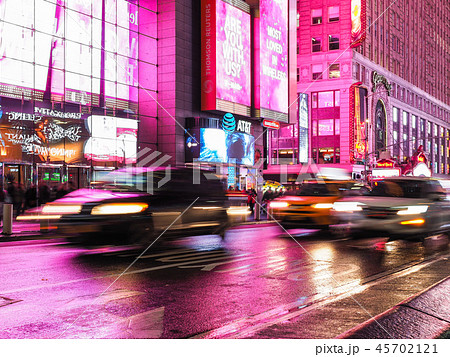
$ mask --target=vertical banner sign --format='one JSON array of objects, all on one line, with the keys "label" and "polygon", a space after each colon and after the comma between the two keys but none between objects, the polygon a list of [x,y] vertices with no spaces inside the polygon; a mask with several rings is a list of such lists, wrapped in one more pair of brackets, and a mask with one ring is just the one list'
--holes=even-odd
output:
[{"label": "vertical banner sign", "polygon": [[[288,113],[288,0],[260,0],[260,26],[259,30],[260,42],[260,108],[281,113]],[[273,117],[270,119],[280,119]]]},{"label": "vertical banner sign", "polygon": [[357,0],[351,0],[351,19],[352,25],[351,36],[351,47],[355,47],[360,46],[366,37],[366,6],[365,1]]},{"label": "vertical banner sign", "polygon": [[352,86],[350,93],[350,102],[351,108],[350,112],[352,120],[351,127],[353,127],[353,130],[351,134],[351,140],[353,151],[352,160],[357,162],[365,159],[367,149],[367,141],[366,118],[367,115],[366,110],[365,100],[367,93],[367,89],[355,86]]},{"label": "vertical banner sign", "polygon": [[202,55],[202,70],[201,74],[202,88],[202,110],[217,110],[217,100],[244,105],[250,108],[251,102],[251,76],[250,31],[250,14],[233,6],[226,2],[219,0],[202,0],[202,10],[201,25],[202,41],[201,45]]},{"label": "vertical banner sign", "polygon": [[298,109],[299,117],[299,163],[308,163],[309,141],[309,103],[308,94],[302,92],[299,97],[299,111]]},{"label": "vertical banner sign", "polygon": [[216,25],[216,0],[202,0],[201,3],[201,79],[202,90],[201,101],[201,110],[215,110],[216,104]]}]

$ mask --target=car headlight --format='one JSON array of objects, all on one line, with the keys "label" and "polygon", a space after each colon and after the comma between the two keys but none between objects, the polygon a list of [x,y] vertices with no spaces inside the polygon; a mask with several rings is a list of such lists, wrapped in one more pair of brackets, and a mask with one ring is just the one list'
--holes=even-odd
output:
[{"label": "car headlight", "polygon": [[428,209],[429,206],[425,205],[422,205],[418,206],[409,206],[397,207],[395,208],[400,210],[396,213],[399,215],[409,215],[425,213]]},{"label": "car headlight", "polygon": [[269,203],[270,208],[285,208],[289,206],[289,203],[284,201],[273,201]]},{"label": "car headlight", "polygon": [[42,209],[42,213],[45,214],[56,214],[60,215],[65,214],[76,214],[80,212],[82,207],[81,205],[67,205],[47,204],[49,205],[45,205]]},{"label": "car headlight", "polygon": [[91,212],[92,215],[109,215],[126,214],[130,214],[142,212],[148,208],[148,203],[110,203],[108,204],[102,204],[94,207]]},{"label": "car headlight", "polygon": [[359,202],[335,202],[333,205],[333,210],[337,211],[338,212],[349,212],[360,211],[362,210],[362,206],[363,204]]},{"label": "car headlight", "polygon": [[319,203],[312,205],[313,208],[320,209],[330,209],[334,206],[333,205],[332,203]]}]

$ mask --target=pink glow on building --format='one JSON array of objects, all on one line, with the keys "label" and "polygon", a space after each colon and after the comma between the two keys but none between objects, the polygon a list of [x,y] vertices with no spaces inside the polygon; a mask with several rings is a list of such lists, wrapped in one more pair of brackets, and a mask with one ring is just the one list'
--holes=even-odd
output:
[{"label": "pink glow on building", "polygon": [[298,2],[298,14],[309,14],[299,18],[298,37],[299,50],[298,61],[299,73],[298,92],[304,92],[309,94],[310,102],[310,154],[319,165],[350,166],[351,157],[349,115],[349,91],[352,84],[352,59],[351,38],[352,20],[349,1],[323,1],[312,0]]}]

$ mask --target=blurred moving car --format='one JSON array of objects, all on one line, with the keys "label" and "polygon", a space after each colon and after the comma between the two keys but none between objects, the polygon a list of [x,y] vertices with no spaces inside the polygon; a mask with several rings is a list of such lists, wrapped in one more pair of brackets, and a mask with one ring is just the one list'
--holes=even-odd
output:
[{"label": "blurred moving car", "polygon": [[161,240],[168,236],[214,234],[224,235],[229,224],[227,211],[228,201],[222,181],[212,172],[189,168],[172,168],[168,171],[164,168],[148,168],[138,167],[113,171],[106,175],[101,182],[95,183],[94,189],[79,189],[42,207],[40,212],[29,215],[29,219],[38,218],[55,220],[54,224],[59,232],[71,234],[70,240],[86,246],[111,245],[148,245],[161,234]]},{"label": "blurred moving car", "polygon": [[335,202],[345,194],[352,195],[360,195],[368,190],[365,186],[354,182],[345,180],[339,181],[332,181],[313,180],[311,181],[305,181],[299,189],[295,191],[289,191],[283,196],[271,201],[269,205],[270,211],[274,218],[285,228],[291,228],[295,227],[310,228],[328,229],[331,224],[335,223],[335,218],[330,215],[330,210]]},{"label": "blurred moving car", "polygon": [[331,227],[334,232],[343,235],[351,235],[355,237],[386,236],[392,240],[400,239],[422,240],[428,236],[448,232],[450,228],[450,202],[446,198],[446,194],[438,180],[422,177],[393,177],[378,181],[368,196],[342,198],[334,203],[331,213],[339,223]]}]

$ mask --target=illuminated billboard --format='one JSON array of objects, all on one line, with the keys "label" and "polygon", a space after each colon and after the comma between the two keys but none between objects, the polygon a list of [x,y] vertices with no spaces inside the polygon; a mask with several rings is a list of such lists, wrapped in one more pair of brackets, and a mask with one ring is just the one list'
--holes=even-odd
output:
[{"label": "illuminated billboard", "polygon": [[222,163],[233,163],[241,165],[253,166],[255,153],[255,145],[253,136],[242,132],[227,132],[221,129],[209,128],[200,128],[200,152],[199,161]]},{"label": "illuminated billboard", "polygon": [[256,101],[260,106],[262,117],[287,121],[287,115],[279,115],[278,113],[288,114],[288,9],[288,0],[260,0],[260,7],[259,32],[259,79],[260,91],[254,95],[259,96]]},{"label": "illuminated billboard", "polygon": [[132,119],[82,114],[78,112],[62,111],[49,108],[28,105],[24,108],[3,104],[0,113],[0,155],[11,161],[41,162],[50,163],[86,164],[90,162],[101,162],[136,163],[138,121]]},{"label": "illuminated billboard", "polygon": [[75,102],[85,105],[98,105],[98,98],[101,92],[108,98],[137,102],[138,71],[138,30],[139,8],[131,2],[124,0],[89,1],[83,0],[57,1],[35,0],[1,0],[0,5],[0,84],[6,85],[2,91],[10,91],[12,96],[17,87],[33,90],[41,93],[40,97],[36,93],[35,98],[42,99],[42,93],[48,91],[53,95],[59,96],[69,102]]},{"label": "illuminated billboard", "polygon": [[360,45],[365,40],[366,36],[366,2],[359,0],[351,0],[351,21],[352,25],[351,32],[351,47],[356,47]]},{"label": "illuminated billboard", "polygon": [[92,115],[87,120],[87,126],[90,133],[90,137],[86,142],[84,146],[84,154],[86,159],[96,162],[109,162],[113,161],[127,164],[136,162],[137,148],[137,136],[138,124],[137,120],[104,116],[98,116]]},{"label": "illuminated billboard", "polygon": [[202,20],[201,24],[202,40],[202,110],[219,110],[230,111],[237,114],[250,115],[251,95],[250,17],[248,5],[242,2],[241,8],[248,8],[246,12],[221,0],[202,0]]},{"label": "illuminated billboard", "polygon": [[299,93],[299,111],[298,109],[299,116],[299,163],[308,163],[309,145],[309,109],[308,94],[304,93]]},{"label": "illuminated billboard", "polygon": [[367,130],[366,125],[367,107],[366,103],[367,91],[366,89],[355,85],[350,86],[350,104],[351,102],[350,114],[352,119],[350,123],[353,127],[350,137],[353,148],[353,160],[357,162],[362,162],[365,158],[367,150]]}]

